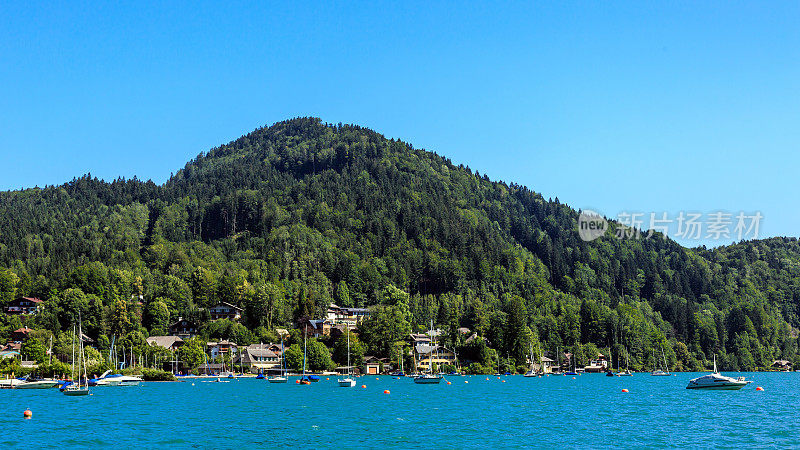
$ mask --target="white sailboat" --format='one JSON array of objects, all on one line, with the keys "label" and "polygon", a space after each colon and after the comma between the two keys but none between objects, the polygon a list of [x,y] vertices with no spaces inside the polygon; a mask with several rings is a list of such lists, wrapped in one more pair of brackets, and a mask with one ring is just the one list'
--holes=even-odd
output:
[{"label": "white sailboat", "polygon": [[350,357],[350,350],[349,327],[346,327],[347,341],[347,376],[342,379],[338,379],[338,383],[340,387],[355,387],[356,383],[356,380],[352,378],[351,374]]},{"label": "white sailboat", "polygon": [[285,375],[285,358],[284,351],[283,336],[281,336],[281,368],[280,375],[278,376],[268,378],[269,383],[287,383],[288,379]]},{"label": "white sailboat", "polygon": [[302,375],[299,384],[302,385],[310,385],[310,379],[306,376],[307,344],[307,324],[304,330],[304,345],[303,360],[303,364]]},{"label": "white sailboat", "polygon": [[536,377],[539,375],[538,374],[534,367],[533,351],[532,347],[532,343],[529,343],[529,355],[530,365],[529,369],[524,375],[524,377]]},{"label": "white sailboat", "polygon": [[633,375],[629,368],[629,354],[627,350],[627,348],[625,348],[626,358],[626,369],[623,371],[619,371],[616,376],[631,376]]},{"label": "white sailboat", "polygon": [[[77,372],[75,370],[75,347],[73,339],[73,352],[72,371],[71,375],[73,380],[75,380],[75,375],[77,374],[77,384],[73,381],[62,388],[63,393],[68,396],[84,396],[89,394],[88,380],[88,376],[86,372],[86,366],[85,361],[83,361],[84,356],[83,351],[83,340],[79,338],[79,344],[78,367]],[[79,332],[82,337],[82,328],[80,325],[80,318],[79,320]],[[81,377],[81,365],[83,362],[83,377]],[[82,379],[85,380],[86,384],[82,384]]]},{"label": "white sailboat", "polygon": [[394,377],[404,377],[405,375],[403,365],[403,352],[402,347],[398,347],[398,357],[399,371],[391,374]]},{"label": "white sailboat", "polygon": [[718,372],[716,364],[716,358],[714,355],[714,369],[713,373],[692,379],[689,382],[686,389],[728,390],[738,390],[752,382],[747,380],[742,376],[735,378],[722,375]]},{"label": "white sailboat", "polygon": [[664,365],[664,369],[666,370],[661,370],[660,368],[656,368],[657,362],[656,358],[654,353],[653,352],[654,364],[654,371],[650,373],[653,376],[669,376],[671,375],[667,367],[666,361],[663,350],[663,346],[662,348],[662,354]]},{"label": "white sailboat", "polygon": [[[440,375],[433,373],[433,355],[429,353],[429,369],[428,373],[418,375],[414,377],[414,382],[417,384],[439,384],[443,377]],[[435,342],[435,334],[433,331],[433,322],[431,319],[431,327],[432,345],[436,352],[438,357],[438,348]]]}]

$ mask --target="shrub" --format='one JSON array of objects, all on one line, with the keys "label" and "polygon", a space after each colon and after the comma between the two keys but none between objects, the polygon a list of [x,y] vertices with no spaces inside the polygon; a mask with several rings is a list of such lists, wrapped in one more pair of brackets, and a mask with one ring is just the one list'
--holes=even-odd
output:
[{"label": "shrub", "polygon": [[145,381],[175,381],[175,378],[173,374],[169,372],[157,369],[153,369],[143,368],[142,371],[142,376]]}]

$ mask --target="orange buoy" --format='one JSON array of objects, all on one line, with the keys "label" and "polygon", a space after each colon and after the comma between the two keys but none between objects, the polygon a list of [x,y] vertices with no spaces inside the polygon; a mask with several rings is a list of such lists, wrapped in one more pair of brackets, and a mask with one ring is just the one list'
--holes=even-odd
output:
[{"label": "orange buoy", "polygon": [[760,386],[756,388],[756,391],[764,391],[763,387]]},{"label": "orange buoy", "polygon": [[390,394],[390,391],[388,390],[384,390],[383,393],[386,394]]},{"label": "orange buoy", "polygon": [[296,384],[299,384],[300,382],[299,378],[298,380],[295,381]]},{"label": "orange buoy", "polygon": [[378,376],[377,378],[376,376],[376,380],[379,380]]},{"label": "orange buoy", "polygon": [[28,409],[27,409],[23,412],[23,416],[25,419],[29,419],[32,418],[32,411],[31,411]]},{"label": "orange buoy", "polygon": [[445,384],[450,385],[451,385],[451,382],[449,381]]},{"label": "orange buoy", "polygon": [[331,378],[327,377],[326,376],[326,380],[329,380]]},{"label": "orange buoy", "polygon": [[571,378],[574,380],[577,378],[573,377]]},{"label": "orange buoy", "polygon": [[630,391],[628,389],[622,389],[622,391],[620,392],[627,393]]},{"label": "orange buoy", "polygon": [[468,384],[468,380],[465,380],[465,384]]},{"label": "orange buoy", "polygon": [[364,385],[361,385],[361,388],[365,388],[368,386]]},{"label": "orange buoy", "polygon": [[484,379],[487,381],[489,381],[489,378]]},{"label": "orange buoy", "polygon": [[503,380],[501,381],[504,383],[507,381]]}]

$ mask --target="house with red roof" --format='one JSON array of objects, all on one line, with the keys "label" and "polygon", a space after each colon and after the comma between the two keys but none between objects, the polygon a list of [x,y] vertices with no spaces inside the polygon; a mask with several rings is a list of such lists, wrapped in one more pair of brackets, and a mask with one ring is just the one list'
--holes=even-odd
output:
[{"label": "house with red roof", "polygon": [[26,340],[29,333],[34,330],[27,327],[22,327],[12,332],[11,339],[12,342],[22,343]]},{"label": "house with red roof", "polygon": [[6,314],[13,315],[29,315],[38,313],[44,305],[43,301],[37,298],[27,297],[20,297],[11,301],[5,307]]}]

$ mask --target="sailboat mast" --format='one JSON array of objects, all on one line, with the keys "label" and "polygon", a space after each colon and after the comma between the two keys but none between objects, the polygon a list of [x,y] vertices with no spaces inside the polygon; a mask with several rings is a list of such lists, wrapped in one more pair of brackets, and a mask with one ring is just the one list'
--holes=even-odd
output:
[{"label": "sailboat mast", "polygon": [[[436,344],[435,333],[434,329],[433,328],[433,321],[431,318],[431,332],[430,332],[434,349],[436,353],[436,359],[438,359],[438,348]],[[433,370],[434,356],[432,351],[430,355],[429,365],[430,373],[433,374]]]},{"label": "sailboat mast", "polygon": [[303,365],[303,372],[302,370],[303,379],[305,378],[306,366],[306,359],[307,339],[307,324],[304,329],[304,344]]},{"label": "sailboat mast", "polygon": [[557,352],[556,352],[558,368],[558,372],[561,373],[560,358],[560,348],[561,347],[557,346]]},{"label": "sailboat mast", "polygon": [[72,381],[74,381],[75,375],[75,326],[73,325],[72,347],[72,365],[71,372],[70,376]]},{"label": "sailboat mast", "polygon": [[350,349],[349,328],[346,324],[347,340],[347,356],[348,376],[349,376],[351,372],[350,363]]},{"label": "sailboat mast", "polygon": [[78,387],[80,387],[80,366],[81,360],[83,363],[83,370],[84,368],[83,374],[86,381],[88,388],[88,377],[86,365],[86,362],[84,358],[83,346],[82,331],[82,325],[79,314],[79,351],[80,349],[79,362],[78,376],[79,378]]}]

